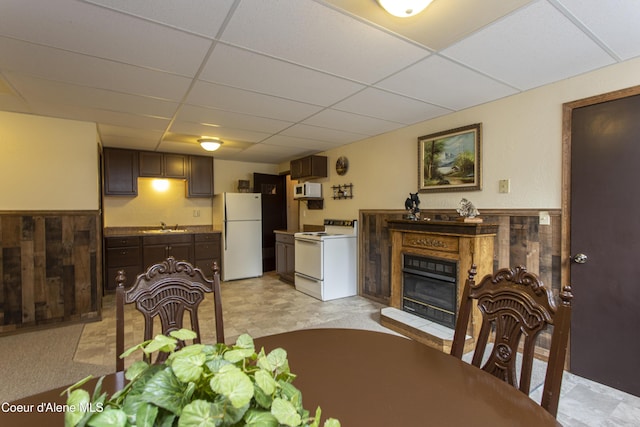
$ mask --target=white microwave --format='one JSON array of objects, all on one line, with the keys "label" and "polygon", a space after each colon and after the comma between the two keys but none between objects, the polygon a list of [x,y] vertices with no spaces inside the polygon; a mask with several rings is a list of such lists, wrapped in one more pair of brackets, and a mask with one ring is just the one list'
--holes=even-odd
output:
[{"label": "white microwave", "polygon": [[307,182],[303,183],[299,183],[294,186],[294,199],[303,198],[318,198],[322,197],[322,190],[321,183],[316,183]]}]

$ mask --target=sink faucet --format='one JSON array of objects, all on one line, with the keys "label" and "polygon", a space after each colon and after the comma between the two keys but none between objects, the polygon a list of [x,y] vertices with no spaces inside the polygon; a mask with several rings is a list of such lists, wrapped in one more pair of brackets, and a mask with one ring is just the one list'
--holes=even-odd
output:
[{"label": "sink faucet", "polygon": [[164,230],[166,229],[166,224],[165,222],[161,222],[161,229]]}]

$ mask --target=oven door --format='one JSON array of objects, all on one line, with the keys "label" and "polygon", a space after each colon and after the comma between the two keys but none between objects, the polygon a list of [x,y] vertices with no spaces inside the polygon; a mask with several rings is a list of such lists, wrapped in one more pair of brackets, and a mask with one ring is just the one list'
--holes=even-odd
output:
[{"label": "oven door", "polygon": [[315,240],[295,237],[295,273],[321,281],[324,279],[323,270],[323,244],[322,240]]}]

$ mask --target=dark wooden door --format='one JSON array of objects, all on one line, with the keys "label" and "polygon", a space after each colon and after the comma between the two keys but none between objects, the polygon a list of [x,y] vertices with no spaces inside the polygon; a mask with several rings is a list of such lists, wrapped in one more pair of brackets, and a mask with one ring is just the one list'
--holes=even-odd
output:
[{"label": "dark wooden door", "polygon": [[263,272],[272,271],[276,269],[275,260],[275,237],[274,230],[287,228],[286,191],[286,176],[254,173],[254,192],[262,193],[262,236]]},{"label": "dark wooden door", "polygon": [[638,176],[640,161],[640,94],[573,109],[571,125],[571,257],[584,253],[588,259],[582,264],[572,261],[571,278],[574,293],[571,336],[570,366],[573,373],[633,394],[640,396],[640,282],[640,192],[638,188]]}]

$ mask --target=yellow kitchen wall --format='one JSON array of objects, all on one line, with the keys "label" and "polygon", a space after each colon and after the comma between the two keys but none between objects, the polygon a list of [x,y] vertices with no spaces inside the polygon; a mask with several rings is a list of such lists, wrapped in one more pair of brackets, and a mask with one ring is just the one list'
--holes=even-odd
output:
[{"label": "yellow kitchen wall", "polygon": [[0,112],[0,180],[1,184],[0,199],[0,211],[16,211],[97,210],[99,206],[99,163],[96,125],[94,123],[57,119],[17,113]]},{"label": "yellow kitchen wall", "polygon": [[[300,202],[300,220],[302,224],[321,224],[324,218],[358,218],[359,209],[404,209],[404,200],[418,188],[418,137],[475,123],[482,123],[482,165],[483,185],[481,191],[434,193],[420,193],[421,209],[456,209],[463,196],[473,202],[481,212],[483,208],[506,208],[560,209],[562,194],[562,104],[573,101],[634,86],[640,85],[640,59],[635,59],[499,100],[427,121],[321,153],[329,158],[329,178],[314,180],[323,184],[324,210],[307,210],[304,202]],[[331,185],[353,183],[353,200],[332,200]],[[349,158],[349,169],[346,175],[340,177],[335,171],[335,162],[340,155]],[[498,180],[510,179],[510,193],[498,193]],[[280,169],[288,169],[288,164],[281,164]]]},{"label": "yellow kitchen wall", "polygon": [[165,191],[159,191],[153,188],[153,178],[138,178],[138,196],[134,197],[124,196],[105,196],[103,201],[104,213],[104,227],[138,227],[155,226],[160,227],[161,222],[165,222],[169,227],[178,224],[182,226],[195,225],[211,225],[211,198],[185,198],[186,187],[186,181],[178,179],[167,179],[168,187]]},{"label": "yellow kitchen wall", "polygon": [[[116,196],[104,196],[104,223],[106,227],[137,227],[160,226],[160,222],[164,222],[169,226],[209,225],[213,223],[212,198],[186,198],[185,180],[173,179],[168,179],[169,186],[166,191],[156,191],[152,185],[154,178],[138,178],[138,196],[134,197]],[[238,180],[249,180],[253,186],[253,173],[277,174],[277,166],[273,164],[253,163],[219,160],[214,158],[214,193],[237,192]]]}]

